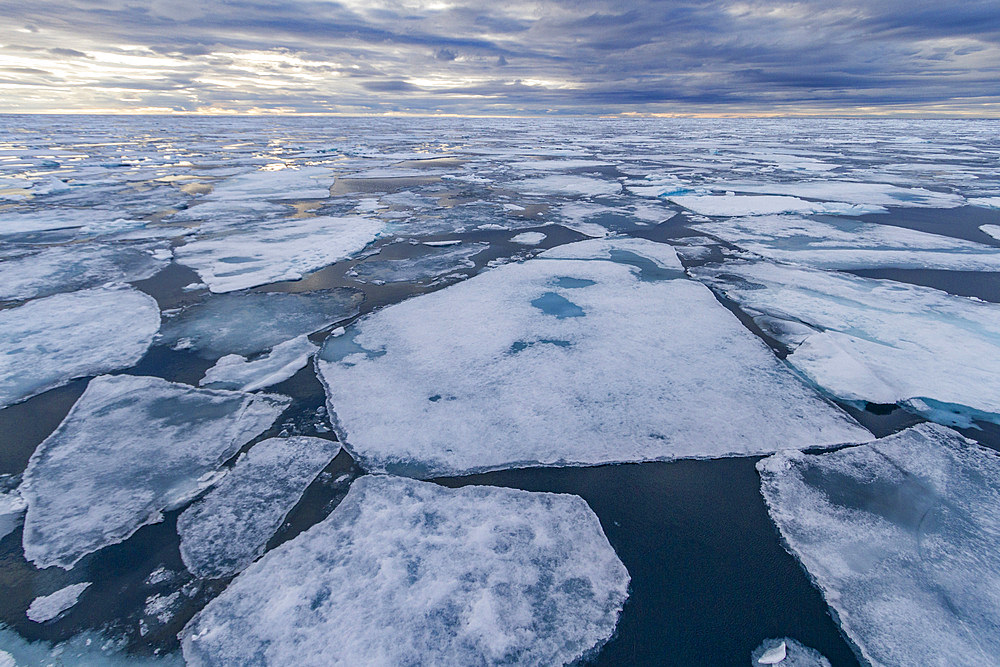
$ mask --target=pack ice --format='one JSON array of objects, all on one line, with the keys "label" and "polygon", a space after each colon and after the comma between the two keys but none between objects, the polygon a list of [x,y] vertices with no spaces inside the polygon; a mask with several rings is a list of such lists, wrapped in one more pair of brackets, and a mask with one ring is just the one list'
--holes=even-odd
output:
[{"label": "pack ice", "polygon": [[363,248],[377,237],[384,225],[379,221],[358,216],[333,217],[326,216],[298,219],[289,218],[262,224],[229,234],[196,240],[174,249],[177,262],[193,268],[214,293],[228,292],[279,281],[300,279],[304,274],[348,257]]},{"label": "pack ice", "polygon": [[531,465],[573,465],[762,453],[788,446],[802,447],[868,439],[868,433],[800,382],[699,283],[686,279],[671,246],[635,239],[599,239],[557,247],[530,261],[498,267],[446,289],[396,304],[363,318],[324,344],[317,363],[342,440],[372,470],[427,476]]},{"label": "pack ice", "polygon": [[784,451],[758,463],[763,495],[789,549],[803,564],[837,614],[839,624],[871,665],[994,665],[1000,652],[1000,459],[996,452],[975,445],[945,427],[923,424],[880,440],[816,456]]},{"label": "pack ice", "polygon": [[968,425],[971,417],[1000,422],[1000,386],[995,379],[1000,371],[1000,305],[963,297],[924,287],[765,262],[734,262],[692,269],[692,273],[740,304],[763,328],[793,349],[786,361],[832,395],[848,401],[890,404],[903,401],[935,421]]},{"label": "pack ice", "polygon": [[296,436],[261,441],[239,458],[233,468],[216,487],[180,515],[177,526],[180,537],[180,552],[187,569],[198,577],[213,578],[228,576],[241,571],[262,554],[269,539],[277,530],[286,515],[295,505],[307,487],[340,450],[340,444],[320,438]]},{"label": "pack ice", "polygon": [[774,195],[736,195],[731,193],[722,195],[708,194],[671,194],[664,197],[670,201],[701,215],[712,216],[738,216],[769,215],[785,213],[810,214],[859,215],[884,211],[884,207],[838,202],[828,202],[808,201],[797,197]]},{"label": "pack ice", "polygon": [[558,665],[573,662],[610,638],[627,595],[629,575],[609,544],[595,515],[583,500],[576,496],[477,486],[453,489],[403,478],[371,475],[356,479],[345,499],[326,520],[266,555],[242,573],[186,627],[182,634],[183,654],[189,665],[260,664],[333,665],[395,665],[416,663],[467,665]]},{"label": "pack ice", "polygon": [[378,284],[389,282],[416,281],[437,276],[458,270],[471,268],[476,265],[470,258],[484,250],[488,247],[482,243],[469,246],[433,248],[428,252],[417,257],[400,259],[370,259],[355,265],[350,275],[357,282],[370,282]]},{"label": "pack ice", "polygon": [[32,454],[20,488],[28,506],[23,535],[25,557],[40,567],[55,565],[68,569],[88,553],[125,540],[141,526],[161,520],[161,511],[184,504],[212,482],[213,473],[245,443],[268,427],[290,401],[282,396],[199,389],[155,378],[124,375],[96,377],[60,425]]},{"label": "pack ice", "polygon": [[979,243],[887,225],[840,219],[816,220],[795,216],[759,216],[724,219],[690,226],[694,229],[770,259],[829,269],[892,268],[910,268],[978,271],[1000,271],[1000,248]]},{"label": "pack ice", "polygon": [[156,302],[152,297],[128,287],[94,289],[56,295],[32,301],[18,307],[0,310],[0,339],[3,343],[3,351],[0,355],[0,407],[15,403],[66,383],[74,378],[107,372],[134,365],[144,355],[159,327],[160,317]]}]

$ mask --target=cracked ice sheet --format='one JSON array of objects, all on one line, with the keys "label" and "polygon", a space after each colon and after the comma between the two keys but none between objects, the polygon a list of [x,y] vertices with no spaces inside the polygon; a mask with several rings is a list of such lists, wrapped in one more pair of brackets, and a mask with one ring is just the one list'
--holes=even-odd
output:
[{"label": "cracked ice sheet", "polygon": [[861,205],[875,208],[888,206],[907,207],[952,208],[966,204],[964,197],[956,194],[939,192],[917,187],[901,187],[885,183],[853,182],[829,180],[816,181],[758,184],[720,183],[709,187],[716,190],[731,190],[737,192],[802,197],[840,203]]},{"label": "cracked ice sheet", "polygon": [[765,262],[732,263],[694,268],[690,272],[740,305],[763,329],[793,349],[785,360],[820,387],[843,400],[889,404],[905,401],[932,420],[969,426],[971,417],[1000,423],[1000,385],[995,381],[1000,373],[1000,305],[919,286]]},{"label": "cracked ice sheet", "polygon": [[477,243],[469,246],[440,248],[431,250],[425,254],[415,257],[400,259],[367,259],[355,265],[349,276],[354,282],[381,284],[388,282],[418,281],[465,269],[473,268],[476,264],[471,258],[488,248],[488,244]]},{"label": "cracked ice sheet", "polygon": [[313,437],[298,436],[268,439],[258,443],[238,459],[234,467],[214,489],[179,515],[177,528],[180,538],[180,553],[189,571],[201,578],[220,578],[238,573],[263,554],[266,544],[301,497],[306,488],[340,451],[340,443]]},{"label": "cracked ice sheet", "polygon": [[818,585],[845,632],[872,665],[994,665],[1000,652],[1000,473],[1000,459],[994,451],[983,448],[939,425],[923,424],[868,444],[819,455],[783,452],[757,463],[767,507],[789,548]]},{"label": "cracked ice sheet", "polygon": [[319,217],[273,221],[255,228],[221,236],[193,241],[175,249],[176,262],[193,268],[214,293],[233,291],[280,281],[301,279],[304,274],[349,257],[373,241],[383,230],[383,222],[358,216]]},{"label": "cracked ice sheet", "polygon": [[77,603],[80,594],[90,586],[92,582],[83,582],[67,586],[51,594],[34,598],[27,611],[27,617],[38,624],[54,619]]},{"label": "cracked ice sheet", "polygon": [[207,370],[205,376],[199,381],[199,385],[222,389],[229,389],[247,392],[261,389],[283,381],[291,377],[308,363],[309,359],[319,347],[309,341],[306,335],[302,335],[277,345],[267,354],[260,358],[249,361],[243,356],[231,354],[220,358],[214,366]]},{"label": "cracked ice sheet", "polygon": [[95,377],[59,427],[32,453],[20,490],[28,504],[23,536],[25,557],[40,568],[55,565],[68,570],[85,555],[129,538],[139,527],[162,520],[161,512],[184,504],[212,482],[215,471],[245,443],[270,426],[290,400],[282,396],[198,389],[152,377],[123,375]]},{"label": "cracked ice sheet", "polygon": [[892,226],[848,220],[815,220],[794,216],[757,216],[744,218],[734,218],[690,225],[696,231],[714,236],[739,247],[770,259],[828,269],[909,268],[981,271],[1000,271],[1000,248],[955,238]]},{"label": "cracked ice sheet", "polygon": [[15,403],[64,384],[77,377],[94,375],[132,366],[144,355],[159,327],[160,315],[155,299],[129,286],[88,290],[56,295],[32,301],[18,307],[0,310],[0,341],[4,344],[0,357],[0,407]]},{"label": "cracked ice sheet", "polygon": [[542,177],[525,179],[513,182],[511,185],[526,194],[586,196],[615,195],[621,193],[621,185],[618,181],[577,175],[551,175]]},{"label": "cracked ice sheet", "polygon": [[561,246],[527,262],[497,267],[462,283],[379,310],[349,327],[345,335],[329,338],[316,361],[343,441],[370,469],[428,476],[536,465],[588,465],[614,462],[749,455],[789,446],[804,447],[867,439],[870,434],[799,381],[699,283],[684,278],[679,261],[670,246],[637,239],[600,239]]},{"label": "cracked ice sheet", "polygon": [[303,167],[274,170],[263,169],[235,176],[214,185],[214,189],[208,198],[216,200],[223,199],[313,199],[329,197],[334,178],[334,170],[322,167]]},{"label": "cracked ice sheet", "polygon": [[665,196],[666,199],[699,214],[709,216],[745,216],[770,215],[786,213],[809,214],[859,215],[886,211],[882,206],[863,205],[834,202],[813,202],[790,196],[766,195],[732,195],[686,194]]},{"label": "cracked ice sheet", "polygon": [[182,648],[188,665],[258,664],[335,665],[400,665],[418,657],[431,664],[477,665],[486,664],[558,665],[572,662],[610,639],[627,594],[629,575],[608,542],[595,515],[579,496],[477,486],[454,489],[397,477],[365,475],[355,481],[345,499],[328,518],[270,553],[244,571],[182,631]]}]

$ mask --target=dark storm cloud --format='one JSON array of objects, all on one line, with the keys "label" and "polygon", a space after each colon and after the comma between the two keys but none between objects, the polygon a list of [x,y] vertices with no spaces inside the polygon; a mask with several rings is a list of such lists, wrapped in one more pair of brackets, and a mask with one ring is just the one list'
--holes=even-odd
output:
[{"label": "dark storm cloud", "polygon": [[1000,111],[1000,11],[995,0],[944,4],[922,0],[749,2],[716,0],[551,0],[547,3],[440,0],[153,0],[140,4],[125,0],[39,0],[8,5],[0,32],[0,60],[9,94],[0,94],[4,110],[153,107],[178,110],[276,108],[313,112],[332,111],[560,112],[565,113],[811,111],[942,106],[956,112]]}]

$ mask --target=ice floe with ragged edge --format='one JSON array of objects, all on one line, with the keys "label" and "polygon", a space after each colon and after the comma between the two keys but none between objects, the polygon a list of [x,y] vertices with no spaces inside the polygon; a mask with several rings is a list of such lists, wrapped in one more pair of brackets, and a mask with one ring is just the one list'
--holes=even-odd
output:
[{"label": "ice floe with ragged edge", "polygon": [[307,218],[286,218],[224,235],[195,240],[175,249],[175,261],[194,269],[213,292],[222,293],[280,281],[301,279],[304,274],[349,257],[376,239],[383,230],[383,222],[360,216],[331,217],[324,216]]},{"label": "ice floe with ragged edge", "polygon": [[29,619],[37,623],[43,623],[56,618],[75,605],[83,592],[91,586],[92,582],[83,582],[67,586],[48,595],[38,597],[34,599],[27,610],[26,614]]},{"label": "ice floe with ragged edge", "polygon": [[169,263],[172,253],[167,244],[134,245],[95,243],[91,244],[84,243],[48,247],[43,249],[25,249],[5,252],[0,261],[0,300],[22,300],[64,292],[91,288],[118,282],[131,282],[150,278]]},{"label": "ice floe with ragged edge", "polygon": [[818,181],[794,181],[775,183],[722,183],[711,185],[707,189],[794,197],[870,207],[909,207],[952,208],[964,205],[966,201],[961,195],[918,187],[906,187],[885,183],[827,180]]},{"label": "ice floe with ragged edge", "polygon": [[836,202],[810,201],[792,196],[770,195],[741,195],[730,193],[721,195],[711,194],[685,194],[664,196],[670,201],[698,214],[714,217],[770,215],[779,214],[808,214],[859,215],[886,211],[882,206]]},{"label": "ice floe with ragged edge", "polygon": [[984,224],[979,227],[980,230],[991,237],[1000,241],[1000,225]]},{"label": "ice floe with ragged edge", "polygon": [[15,403],[64,384],[75,378],[108,372],[132,366],[144,355],[160,325],[159,309],[154,298],[129,287],[118,287],[87,290],[45,297],[13,308],[0,310],[0,340],[4,344],[0,356],[0,407]]},{"label": "ice floe with ragged edge", "polygon": [[765,639],[752,653],[750,663],[754,667],[759,667],[763,665],[779,665],[783,667],[831,667],[831,663],[820,652],[805,646],[792,638]]},{"label": "ice floe with ragged edge", "polygon": [[980,271],[1000,271],[1000,248],[970,241],[893,226],[843,219],[817,220],[795,216],[756,216],[724,219],[691,225],[692,229],[712,236],[767,258],[827,269],[908,268]]},{"label": "ice floe with ragged edge", "polygon": [[339,443],[314,437],[295,436],[286,438],[273,438],[259,442],[237,460],[233,468],[220,483],[180,515],[177,526],[180,537],[180,552],[187,569],[198,577],[207,578],[225,577],[238,573],[263,554],[266,544],[301,497],[306,488],[340,451]]},{"label": "ice floe with ragged edge", "polygon": [[263,169],[233,176],[215,185],[210,199],[273,199],[278,200],[301,199],[319,199],[329,197],[334,178],[333,170],[323,167],[299,167],[301,168]]},{"label": "ice floe with ragged edge", "polygon": [[113,233],[145,226],[145,221],[132,219],[123,216],[121,211],[91,207],[83,208],[65,208],[51,207],[43,210],[31,211],[0,211],[0,236],[9,242],[22,235],[44,236],[45,241],[62,241]]},{"label": "ice floe with ragged edge", "polygon": [[258,664],[337,665],[398,665],[418,660],[432,664],[479,665],[558,665],[572,662],[592,652],[611,637],[627,594],[629,575],[608,542],[595,515],[580,497],[482,486],[453,489],[403,478],[367,475],[356,480],[344,500],[327,519],[266,555],[243,572],[182,631],[182,648],[188,665]]},{"label": "ice floe with ragged edge", "polygon": [[768,333],[792,349],[786,361],[823,390],[847,402],[891,404],[900,402],[934,421],[969,427],[973,418],[1000,424],[1000,385],[995,381],[1000,373],[1000,305],[946,293],[931,288],[767,262],[732,262],[690,269],[691,273],[740,305]]},{"label": "ice floe with ragged edge", "polygon": [[539,244],[546,239],[546,234],[541,232],[524,232],[513,236],[510,240],[510,242],[523,245],[534,246]]},{"label": "ice floe with ragged edge", "polygon": [[816,455],[785,451],[758,462],[764,498],[789,550],[799,559],[834,610],[840,626],[871,665],[995,665],[1000,651],[1000,463],[997,452],[983,448],[940,425],[922,424],[868,444]]},{"label": "ice floe with ragged edge", "polygon": [[989,197],[982,197],[970,198],[967,200],[970,205],[988,208],[1000,209],[1000,196],[993,196]]},{"label": "ice floe with ragged edge", "polygon": [[389,471],[420,477],[534,465],[584,465],[616,462],[760,454],[785,446],[806,447],[867,439],[871,435],[805,385],[699,283],[686,278],[671,246],[638,239],[601,239],[560,246],[526,262],[501,266],[432,294],[420,296],[365,316],[340,335],[328,338],[316,361],[340,438],[369,470]]},{"label": "ice floe with ragged edge", "polygon": [[16,529],[22,523],[27,504],[17,489],[12,489],[4,491],[0,491],[0,539],[5,537]]},{"label": "ice floe with ragged edge", "polygon": [[353,280],[360,283],[368,283],[381,284],[389,282],[416,281],[432,278],[455,271],[468,270],[476,265],[471,258],[488,248],[487,244],[476,243],[457,247],[432,247],[422,254],[410,258],[392,259],[369,258],[355,265],[348,275]]},{"label": "ice floe with ragged edge", "polygon": [[260,353],[301,335],[312,333],[357,314],[364,295],[360,291],[348,287],[304,293],[258,292],[235,294],[214,295],[177,313],[165,313],[158,342],[180,349],[191,349],[204,358],[215,359],[230,354],[246,356]]},{"label": "ice floe with ragged edge", "polygon": [[207,370],[199,385],[211,388],[229,389],[247,392],[261,389],[283,381],[289,378],[306,365],[311,357],[319,349],[305,334],[276,345],[269,353],[251,361],[243,356],[232,354],[220,358],[214,366]]},{"label": "ice floe with ragged edge", "polygon": [[122,375],[95,377],[61,424],[32,454],[20,488],[28,506],[23,535],[25,557],[40,568],[55,565],[68,569],[91,552],[126,539],[142,526],[162,520],[161,512],[182,505],[212,483],[219,466],[236,453],[241,446],[269,427],[291,401],[283,396],[199,389],[151,377]]}]

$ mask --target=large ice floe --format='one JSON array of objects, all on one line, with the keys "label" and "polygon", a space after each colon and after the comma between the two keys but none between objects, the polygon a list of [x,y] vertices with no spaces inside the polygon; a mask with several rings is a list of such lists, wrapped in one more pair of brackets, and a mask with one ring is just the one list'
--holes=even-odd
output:
[{"label": "large ice floe", "polygon": [[277,170],[262,169],[231,177],[215,186],[211,194],[211,200],[245,200],[264,199],[268,200],[315,199],[328,198],[334,179],[334,171],[324,167],[302,167]]},{"label": "large ice floe", "polygon": [[842,219],[817,220],[795,216],[758,216],[726,219],[692,225],[693,229],[771,259],[831,269],[890,268],[908,268],[983,271],[1000,271],[1000,248],[979,243],[893,226]]},{"label": "large ice floe", "polygon": [[[217,295],[164,319],[159,341],[164,344],[183,349],[192,349],[205,358],[217,358],[227,354],[250,355],[265,351],[299,336],[321,330],[327,326],[357,314],[364,295],[358,290],[343,287],[303,294],[281,293],[254,293]],[[268,361],[277,361],[272,352]],[[248,367],[242,370],[253,371]]]},{"label": "large ice floe", "polygon": [[995,665],[1000,647],[1000,456],[939,425],[924,424],[867,444],[818,455],[784,452],[758,462],[764,497],[786,543],[819,586],[841,626],[868,662],[874,665]]},{"label": "large ice floe", "polygon": [[306,273],[351,256],[376,238],[383,228],[383,222],[359,216],[331,217],[294,218],[282,219],[225,235],[191,241],[175,250],[176,261],[196,270],[214,293],[228,292],[279,281],[299,279]]},{"label": "large ice floe", "polygon": [[903,402],[934,420],[969,427],[971,417],[1000,423],[1000,384],[996,380],[1000,371],[1000,305],[954,295],[930,288],[767,262],[733,262],[692,269],[692,273],[742,306],[763,329],[793,349],[786,360],[822,389],[844,400],[888,404]]},{"label": "large ice floe", "polygon": [[23,536],[25,556],[39,567],[57,566],[70,568],[85,555],[103,547],[123,541],[140,527],[160,520],[162,511],[184,504],[212,482],[217,469],[245,443],[270,426],[290,401],[282,396],[198,389],[152,377],[123,375],[96,377],[60,425],[32,454],[20,488],[28,504]]},{"label": "large ice floe", "polygon": [[15,403],[63,384],[74,378],[98,374],[132,366],[144,355],[159,327],[160,316],[156,301],[151,297],[133,288],[122,287],[87,290],[56,295],[32,301],[18,307],[0,310],[0,340],[4,343],[0,356],[0,407]]},{"label": "large ice floe", "polygon": [[181,539],[180,553],[189,571],[200,577],[214,578],[232,575],[242,570],[262,554],[266,544],[307,487],[340,450],[339,443],[319,438],[295,436],[286,438],[272,438],[258,443],[238,459],[234,467],[215,488],[180,515],[177,527]]},{"label": "large ice floe", "polygon": [[785,213],[810,214],[858,215],[885,211],[884,207],[878,206],[832,202],[808,201],[797,197],[773,195],[697,194],[678,194],[664,196],[670,201],[701,215],[712,216],[738,216],[769,215]]},{"label": "large ice floe", "polygon": [[952,208],[964,205],[965,201],[961,195],[936,191],[918,187],[903,187],[886,183],[824,180],[820,181],[795,181],[762,184],[722,183],[714,188],[745,193],[758,193],[772,195],[800,197],[873,208],[890,206],[906,207]]},{"label": "large ice floe", "polygon": [[389,282],[416,281],[438,276],[450,272],[474,267],[475,263],[471,258],[488,247],[484,243],[456,247],[433,247],[426,253],[412,258],[394,259],[369,259],[356,265],[350,274],[351,278],[358,282],[384,283]]},{"label": "large ice floe", "polygon": [[305,334],[276,345],[268,354],[249,362],[244,356],[232,354],[221,357],[199,382],[199,386],[208,386],[212,388],[231,389],[247,392],[264,388],[288,379],[307,364],[312,355],[318,350],[318,346],[311,342]]},{"label": "large ice floe", "polygon": [[572,662],[603,644],[612,634],[627,594],[629,575],[607,540],[595,515],[583,500],[576,496],[477,486],[454,489],[403,478],[371,475],[356,479],[345,499],[327,519],[268,554],[241,574],[187,626],[181,636],[184,656],[190,666],[237,664],[354,665],[452,664],[457,665],[558,665]]},{"label": "large ice floe", "polygon": [[383,309],[349,326],[344,334],[327,339],[317,362],[342,439],[369,469],[425,476],[531,465],[564,465],[741,455],[867,439],[867,432],[803,384],[700,283],[685,278],[672,247],[638,239],[600,239],[561,246],[526,262],[498,267],[454,286]]}]

